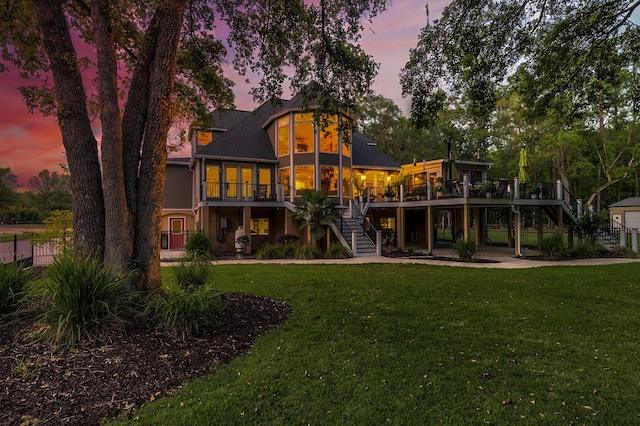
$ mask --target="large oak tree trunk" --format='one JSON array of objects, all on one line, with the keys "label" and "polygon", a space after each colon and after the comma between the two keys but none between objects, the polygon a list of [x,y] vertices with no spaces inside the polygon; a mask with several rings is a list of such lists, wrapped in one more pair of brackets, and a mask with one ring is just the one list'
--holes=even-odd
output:
[{"label": "large oak tree trunk", "polygon": [[60,3],[47,0],[34,0],[33,4],[39,30],[42,35],[45,49],[48,56],[55,85],[55,95],[58,113],[57,117],[67,158],[70,175],[70,183],[73,196],[73,208],[74,247],[76,254],[92,252],[100,256],[105,245],[104,238],[105,217],[100,166],[98,159],[97,144],[91,128],[86,106],[86,97],[76,56],[63,10]]},{"label": "large oak tree trunk", "polygon": [[137,192],[136,225],[135,253],[141,275],[140,285],[148,289],[155,289],[161,286],[160,263],[160,239],[162,200],[167,156],[166,147],[166,139],[171,123],[171,97],[176,67],[179,39],[186,0],[172,2],[167,0],[158,9],[158,36],[155,45],[155,54],[150,69],[147,121],[140,165]]},{"label": "large oak tree trunk", "polygon": [[122,139],[122,124],[118,99],[117,63],[115,45],[115,37],[112,29],[109,8],[109,2],[105,0],[94,0],[91,9],[91,14],[96,48],[98,69],[98,94],[101,108],[100,113],[102,132],[101,149],[105,215],[105,261],[111,265],[119,267],[127,265],[131,258],[133,247],[133,231],[125,194]]}]

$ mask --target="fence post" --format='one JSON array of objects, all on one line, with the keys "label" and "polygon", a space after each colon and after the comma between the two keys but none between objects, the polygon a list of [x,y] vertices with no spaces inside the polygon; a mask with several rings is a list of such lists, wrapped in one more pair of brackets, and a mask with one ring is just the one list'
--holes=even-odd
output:
[{"label": "fence post", "polygon": [[634,252],[638,252],[638,229],[636,228],[634,229],[632,229],[632,249]]},{"label": "fence post", "polygon": [[619,246],[621,247],[625,247],[626,245],[626,230],[623,228],[621,228],[619,232]]},{"label": "fence post", "polygon": [[377,256],[381,256],[382,254],[382,232],[381,230],[377,230],[376,233],[376,252]]},{"label": "fence post", "polygon": [[514,177],[514,184],[513,199],[519,199],[520,197],[519,185],[519,181],[518,177]]}]

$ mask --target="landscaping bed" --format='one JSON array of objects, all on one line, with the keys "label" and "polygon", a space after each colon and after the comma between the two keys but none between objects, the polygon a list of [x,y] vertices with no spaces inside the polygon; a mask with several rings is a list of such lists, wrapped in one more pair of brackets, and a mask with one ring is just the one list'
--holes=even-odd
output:
[{"label": "landscaping bed", "polygon": [[277,300],[241,293],[229,293],[219,328],[203,337],[182,339],[158,330],[151,330],[139,324],[129,330],[126,336],[109,342],[80,344],[68,352],[56,352],[46,345],[33,343],[21,332],[26,324],[17,323],[0,326],[0,425],[58,424],[99,424],[103,417],[113,418],[146,402],[170,395],[188,380],[214,372],[217,364],[229,362],[249,349],[257,337],[284,322],[292,311],[289,306]]}]

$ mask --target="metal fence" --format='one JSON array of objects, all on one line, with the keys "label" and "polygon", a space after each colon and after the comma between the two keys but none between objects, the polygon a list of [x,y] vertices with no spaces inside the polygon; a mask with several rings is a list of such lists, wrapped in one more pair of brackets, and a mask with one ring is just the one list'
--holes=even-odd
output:
[{"label": "metal fence", "polygon": [[8,241],[4,241],[0,242],[0,262],[4,264],[21,262],[29,266],[33,265],[33,247],[30,238],[14,234],[12,239]]}]

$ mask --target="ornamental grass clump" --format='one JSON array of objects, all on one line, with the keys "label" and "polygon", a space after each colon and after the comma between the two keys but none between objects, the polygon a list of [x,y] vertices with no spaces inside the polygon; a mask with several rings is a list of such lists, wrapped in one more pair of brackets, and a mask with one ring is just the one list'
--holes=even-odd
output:
[{"label": "ornamental grass clump", "polygon": [[281,247],[283,248],[282,249],[283,257],[288,259],[295,258],[297,248],[299,247],[297,243],[288,243]]},{"label": "ornamental grass clump", "polygon": [[296,247],[294,258],[306,260],[309,259],[315,259],[321,257],[322,255],[318,247],[312,244],[307,244]]},{"label": "ornamental grass clump", "polygon": [[88,255],[76,260],[70,256],[55,257],[53,264],[47,268],[43,286],[32,288],[32,295],[42,295],[41,303],[36,306],[43,311],[37,316],[37,323],[41,337],[63,347],[71,347],[84,340],[93,341],[124,333],[127,319],[131,312],[132,294],[125,285],[127,277],[124,273],[100,262],[95,256]]},{"label": "ornamental grass clump", "polygon": [[205,332],[214,328],[218,323],[223,302],[223,295],[210,287],[210,278],[213,269],[208,259],[200,257],[193,258],[185,257],[177,265],[171,268],[178,287],[166,292],[150,293],[147,298],[144,313],[146,317],[168,331],[178,336],[200,336]]},{"label": "ornamental grass clump", "polygon": [[213,244],[210,236],[204,232],[198,231],[188,237],[185,243],[184,249],[188,257],[193,258],[203,258],[209,260],[214,258]]},{"label": "ornamental grass clump", "polygon": [[540,244],[539,249],[542,256],[547,259],[555,260],[561,257],[564,250],[564,239],[563,234],[557,232],[544,236]]},{"label": "ornamental grass clump", "polygon": [[187,289],[190,287],[202,287],[210,280],[212,269],[210,261],[208,258],[199,256],[191,257],[188,256],[181,259],[176,265],[171,267],[173,273],[176,279],[177,284],[183,289]]},{"label": "ornamental grass clump", "polygon": [[325,255],[326,258],[341,259],[351,258],[352,256],[351,252],[345,247],[339,243],[332,243],[326,252]]},{"label": "ornamental grass clump", "polygon": [[256,258],[263,260],[276,259],[280,259],[284,257],[283,247],[281,247],[272,243],[265,243],[256,253]]},{"label": "ornamental grass clump", "polygon": [[477,253],[477,248],[476,243],[474,239],[458,238],[455,243],[453,247],[459,259],[465,261],[471,261]]},{"label": "ornamental grass clump", "polygon": [[0,317],[14,313],[19,307],[21,302],[25,295],[27,286],[30,279],[29,274],[22,264],[18,263],[12,263],[8,264],[0,264]]},{"label": "ornamental grass clump", "polygon": [[216,327],[219,322],[224,300],[224,295],[207,286],[193,288],[176,290],[165,293],[153,293],[148,297],[144,315],[158,323],[165,329],[175,335],[184,337],[191,336],[200,336]]}]

